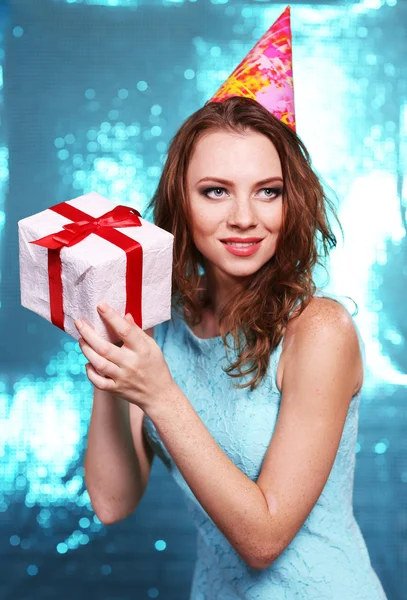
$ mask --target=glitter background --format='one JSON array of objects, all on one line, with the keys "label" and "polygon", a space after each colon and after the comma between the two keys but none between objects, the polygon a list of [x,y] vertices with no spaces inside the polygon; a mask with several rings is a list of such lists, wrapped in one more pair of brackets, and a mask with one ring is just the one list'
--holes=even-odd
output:
[{"label": "glitter background", "polygon": [[[280,3],[232,0],[13,0],[0,2],[0,535],[0,599],[41,600],[60,598],[124,600],[148,598],[187,599],[195,560],[195,530],[185,510],[181,493],[160,461],[155,459],[147,492],[135,514],[124,521],[105,528],[92,511],[84,483],[83,458],[92,400],[91,386],[85,375],[84,358],[74,340],[20,305],[18,263],[17,220],[92,190],[143,210],[158,181],[168,142],[183,121],[209,98],[287,5]],[[368,365],[360,409],[354,499],[355,514],[367,542],[373,565],[390,600],[407,599],[407,351],[406,263],[407,67],[407,2],[403,0],[326,1],[309,3],[291,2],[297,130],[310,151],[317,170],[336,192],[345,238],[331,254],[329,292],[351,296],[360,307],[356,319],[366,343]]]}]

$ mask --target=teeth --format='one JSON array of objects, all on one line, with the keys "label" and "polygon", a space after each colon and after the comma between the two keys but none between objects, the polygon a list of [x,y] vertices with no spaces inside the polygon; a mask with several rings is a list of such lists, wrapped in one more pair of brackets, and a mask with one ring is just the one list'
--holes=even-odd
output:
[{"label": "teeth", "polygon": [[257,244],[259,242],[244,243],[228,242],[224,242],[228,245],[230,245],[238,247],[245,247]]}]

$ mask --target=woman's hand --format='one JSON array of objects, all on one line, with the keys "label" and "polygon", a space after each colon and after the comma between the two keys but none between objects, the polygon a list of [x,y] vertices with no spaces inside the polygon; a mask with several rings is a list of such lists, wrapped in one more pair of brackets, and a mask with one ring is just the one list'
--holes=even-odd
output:
[{"label": "woman's hand", "polygon": [[154,340],[141,329],[134,321],[129,313],[124,319],[111,306],[104,304],[99,304],[98,312],[108,326],[124,344],[120,347],[104,339],[87,323],[76,320],[75,324],[82,337],[78,340],[81,350],[89,362],[85,365],[88,377],[92,384],[99,389],[115,394],[138,406],[144,411],[164,397],[174,382],[161,350]]}]

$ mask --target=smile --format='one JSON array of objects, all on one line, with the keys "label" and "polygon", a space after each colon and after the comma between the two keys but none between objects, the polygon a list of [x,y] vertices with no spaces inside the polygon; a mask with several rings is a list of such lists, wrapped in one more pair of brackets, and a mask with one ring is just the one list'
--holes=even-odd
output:
[{"label": "smile", "polygon": [[260,248],[262,240],[258,242],[245,243],[229,242],[222,242],[228,252],[238,256],[248,256],[253,254]]}]

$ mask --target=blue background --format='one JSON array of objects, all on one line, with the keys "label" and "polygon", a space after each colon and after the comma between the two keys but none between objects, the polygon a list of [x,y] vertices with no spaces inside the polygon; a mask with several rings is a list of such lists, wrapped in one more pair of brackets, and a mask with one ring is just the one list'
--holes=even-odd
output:
[{"label": "blue background", "polygon": [[[142,211],[157,185],[168,143],[183,121],[209,99],[237,64],[286,7],[281,3],[232,0],[159,1],[153,0],[12,0],[0,4],[0,461],[0,598],[18,600],[62,598],[120,600],[151,598],[188,599],[195,556],[195,531],[185,509],[181,494],[158,458],[154,463],[148,489],[136,513],[114,526],[104,527],[92,511],[84,481],[83,460],[93,392],[85,374],[84,359],[75,340],[20,305],[17,220],[92,190]],[[359,306],[356,319],[367,346],[367,371],[360,409],[354,496],[355,514],[366,540],[373,565],[390,600],[407,599],[407,351],[406,171],[407,159],[407,1],[364,0],[359,2],[291,2],[297,131],[309,149],[317,171],[336,192],[339,216],[345,231],[344,243],[337,229],[338,247],[330,254],[328,291],[351,296]]]}]

